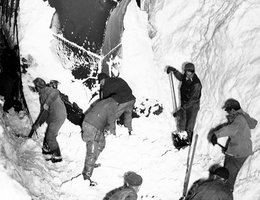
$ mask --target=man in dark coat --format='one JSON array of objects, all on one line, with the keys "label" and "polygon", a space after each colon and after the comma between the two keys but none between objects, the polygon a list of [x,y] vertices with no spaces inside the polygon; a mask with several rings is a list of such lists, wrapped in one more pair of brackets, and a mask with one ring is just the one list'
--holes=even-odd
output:
[{"label": "man in dark coat", "polygon": [[182,82],[181,85],[180,89],[181,101],[181,105],[178,111],[176,111],[172,116],[177,117],[178,121],[179,130],[182,131],[186,131],[187,133],[187,143],[190,144],[192,140],[194,127],[195,125],[197,114],[200,108],[200,102],[202,86],[200,81],[198,77],[195,73],[195,67],[193,63],[186,63],[184,67],[184,74],[183,74],[173,67],[169,66],[167,66],[167,73],[173,72],[174,76],[180,81]]},{"label": "man in dark coat", "polygon": [[1,73],[0,76],[0,95],[4,97],[4,101],[3,110],[6,112],[8,112],[9,109],[14,106],[15,100],[15,82],[9,75],[5,73]]},{"label": "man in dark coat", "polygon": [[229,170],[230,174],[227,184],[233,191],[237,175],[246,160],[252,153],[251,129],[255,128],[257,124],[257,120],[251,117],[245,112],[241,109],[240,104],[237,100],[231,98],[226,100],[224,105],[222,108],[228,113],[227,117],[228,121],[225,125],[217,130],[211,131],[208,136],[208,140],[214,145],[217,144],[217,138],[228,137],[227,144],[226,143],[227,150],[223,153],[225,153],[224,167],[225,167]]},{"label": "man in dark coat", "polygon": [[20,59],[17,52],[19,49],[19,48],[16,44],[12,49],[8,47],[5,48],[1,56],[1,64],[3,68],[3,73],[12,79],[13,89],[13,95],[16,99],[18,98],[18,94],[20,82]]},{"label": "man in dark coat", "polygon": [[136,173],[131,171],[129,171],[124,174],[124,185],[109,192],[106,195],[103,199],[104,200],[137,200],[138,196],[137,194],[139,190],[142,183],[142,177]]},{"label": "man in dark coat", "polygon": [[1,62],[2,70],[0,70],[0,95],[5,97],[4,98],[5,100],[4,104],[3,109],[6,113],[12,107],[14,107],[15,111],[19,112],[22,108],[22,104],[19,100],[19,89],[20,80],[19,76],[20,70],[20,65],[19,58],[17,55],[18,46],[16,45],[12,50],[8,47],[5,48],[1,56]]},{"label": "man in dark coat", "polygon": [[119,105],[116,112],[116,119],[118,119],[123,113],[124,115],[124,126],[128,128],[129,135],[131,135],[132,130],[132,114],[134,106],[136,99],[134,95],[133,96],[132,91],[128,84],[122,78],[116,77],[110,77],[106,74],[101,72],[98,76],[98,81],[99,81],[101,85],[101,89],[100,93],[101,95],[101,99],[106,99],[104,98],[112,97],[115,101],[119,103]]},{"label": "man in dark coat", "polygon": [[39,77],[34,80],[35,87],[38,92],[41,106],[41,111],[39,116],[32,128],[34,131],[45,122],[48,124],[43,143],[42,152],[47,160],[51,160],[53,163],[62,161],[62,157],[57,139],[58,133],[66,118],[67,118],[67,114],[65,106],[59,95],[59,91],[51,87],[47,87],[45,81]]},{"label": "man in dark coat", "polygon": [[113,98],[108,98],[106,99],[97,101],[85,112],[85,116],[82,125],[82,139],[86,144],[86,154],[84,168],[82,173],[84,180],[88,180],[92,183],[91,178],[95,165],[96,159],[97,161],[99,155],[105,147],[105,142],[106,144],[104,132],[108,132],[114,135],[116,134],[115,129],[115,114],[118,104]]},{"label": "man in dark coat", "polygon": [[229,176],[229,174],[228,170],[224,167],[218,166],[216,165],[209,168],[209,175],[208,179],[200,179],[194,182],[190,189],[189,190],[187,196],[183,199],[188,200],[233,200],[233,195],[229,188],[226,187],[225,183]]}]

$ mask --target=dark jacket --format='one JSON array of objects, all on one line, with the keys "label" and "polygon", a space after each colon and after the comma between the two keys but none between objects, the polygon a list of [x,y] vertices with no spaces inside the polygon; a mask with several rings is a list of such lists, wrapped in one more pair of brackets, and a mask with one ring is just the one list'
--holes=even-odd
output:
[{"label": "dark jacket", "polygon": [[85,114],[85,116],[84,121],[90,124],[96,128],[100,131],[104,131],[102,130],[106,129],[110,130],[114,135],[115,131],[115,120],[116,122],[115,114],[118,104],[113,98],[109,98],[99,101],[92,106],[94,107],[89,108]]},{"label": "dark jacket", "polygon": [[202,86],[200,81],[196,74],[195,73],[192,79],[193,80],[187,80],[186,75],[181,73],[177,70],[176,69],[173,73],[178,80],[182,82],[180,89],[181,99],[181,106],[185,109],[193,106],[200,103],[201,94]]},{"label": "dark jacket", "polygon": [[222,180],[218,179],[213,179],[215,180],[206,180],[197,182],[195,188],[194,186],[190,187],[193,188],[193,189],[185,199],[186,200],[233,200],[233,195],[231,191],[227,188]]},{"label": "dark jacket", "polygon": [[15,83],[13,79],[7,74],[5,73],[1,73],[0,76],[0,94],[2,97],[3,95],[5,99],[4,108],[3,106],[4,111],[8,111],[14,104],[14,87]]},{"label": "dark jacket", "polygon": [[103,200],[137,200],[137,196],[138,197],[136,192],[133,188],[125,186],[124,186],[117,188],[113,190],[106,194],[106,195]]},{"label": "dark jacket", "polygon": [[119,104],[127,102],[135,99],[135,97],[132,93],[132,91],[128,84],[121,78],[115,77],[111,77],[113,78],[107,78],[106,77],[105,82],[101,90],[103,94],[103,98],[105,98],[112,97],[115,101],[119,103]]},{"label": "dark jacket", "polygon": [[226,153],[232,155],[236,157],[246,157],[252,154],[252,148],[251,133],[250,129],[251,129],[255,128],[257,124],[257,120],[256,120],[252,118],[246,113],[241,109],[239,109],[234,114],[227,116],[230,120],[229,124],[214,132],[217,137],[217,138],[230,136],[229,137],[229,142],[227,147],[228,147]]}]

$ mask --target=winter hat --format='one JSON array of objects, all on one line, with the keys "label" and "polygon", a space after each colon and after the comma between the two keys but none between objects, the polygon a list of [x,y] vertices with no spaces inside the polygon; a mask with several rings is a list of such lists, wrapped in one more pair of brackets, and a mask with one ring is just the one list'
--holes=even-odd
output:
[{"label": "winter hat", "polygon": [[229,178],[229,172],[227,168],[224,167],[220,167],[216,169],[213,173],[214,175],[218,175],[220,177],[225,179],[225,180]]},{"label": "winter hat", "polygon": [[109,77],[107,74],[102,72],[103,73],[98,74],[98,82],[100,82],[100,81]]},{"label": "winter hat", "polygon": [[225,111],[228,110],[235,109],[233,110],[238,110],[242,107],[240,107],[240,103],[236,100],[232,98],[228,99],[227,99],[224,104],[222,108],[223,109],[225,109]]},{"label": "winter hat", "polygon": [[142,183],[142,177],[136,173],[131,171],[129,171],[124,174],[124,178],[125,182],[129,184],[131,186],[140,186]]},{"label": "winter hat", "polygon": [[184,71],[186,71],[193,72],[194,74],[195,70],[195,67],[193,63],[186,63],[184,67]]},{"label": "winter hat", "polygon": [[45,87],[46,87],[46,82],[41,78],[37,77],[37,78],[33,80],[34,85],[39,88],[41,89]]},{"label": "winter hat", "polygon": [[209,167],[209,172],[210,174],[214,174],[214,173],[216,169],[221,167],[223,166],[218,163],[216,163],[214,164]]}]

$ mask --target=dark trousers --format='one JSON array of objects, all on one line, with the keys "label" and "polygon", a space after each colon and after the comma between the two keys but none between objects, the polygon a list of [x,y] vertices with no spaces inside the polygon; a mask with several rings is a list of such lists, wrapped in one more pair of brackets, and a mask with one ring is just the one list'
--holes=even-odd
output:
[{"label": "dark trousers", "polygon": [[116,119],[118,119],[123,113],[124,115],[124,126],[128,128],[128,131],[132,131],[133,130],[132,127],[132,114],[135,102],[136,102],[136,100],[132,100],[121,104],[120,103],[116,111]]},{"label": "dark trousers", "polygon": [[191,142],[193,135],[193,131],[195,126],[198,110],[199,112],[199,104],[195,104],[194,106],[188,108],[183,111],[178,119],[178,122],[180,131],[186,131],[188,135],[188,138]]},{"label": "dark trousers", "polygon": [[224,167],[226,167],[228,169],[229,173],[229,177],[227,181],[226,186],[230,188],[232,192],[234,190],[234,186],[236,179],[237,176],[240,170],[247,158],[248,157],[236,158],[234,157],[226,154],[225,157],[224,163]]},{"label": "dark trousers", "polygon": [[61,156],[61,154],[59,146],[57,140],[58,133],[65,120],[64,118],[64,120],[52,122],[49,123],[47,129],[45,133],[45,135],[43,143],[43,147],[46,149],[52,154],[56,156]]}]

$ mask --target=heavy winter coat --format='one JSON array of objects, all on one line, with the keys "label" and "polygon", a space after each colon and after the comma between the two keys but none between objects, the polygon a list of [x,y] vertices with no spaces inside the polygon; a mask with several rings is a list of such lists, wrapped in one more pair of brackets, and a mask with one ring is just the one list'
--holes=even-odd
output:
[{"label": "heavy winter coat", "polygon": [[203,182],[199,183],[199,184],[196,189],[194,189],[193,193],[184,200],[233,200],[233,195],[231,191],[225,186],[223,181],[219,179],[214,179],[216,180],[207,180]]},{"label": "heavy winter coat", "polygon": [[117,188],[113,190],[106,194],[106,195],[103,200],[137,200],[137,196],[138,198],[136,191],[134,189],[130,187],[123,186],[118,188]]},{"label": "heavy winter coat", "polygon": [[98,102],[85,113],[84,121],[90,124],[100,131],[102,132],[105,129],[110,130],[111,134],[115,134],[115,122],[116,120],[115,115],[118,104],[113,98],[107,98],[109,99],[105,99]]},{"label": "heavy winter coat", "polygon": [[181,99],[181,105],[184,109],[192,107],[196,105],[199,105],[200,101],[202,86],[200,81],[196,74],[193,75],[192,80],[187,80],[187,79],[186,75],[181,73],[177,70],[174,70],[174,74],[177,79],[182,82],[180,89]]},{"label": "heavy winter coat", "polygon": [[119,103],[119,104],[127,102],[135,99],[135,97],[132,93],[132,91],[128,84],[121,78],[115,77],[111,77],[113,78],[107,78],[106,77],[105,82],[102,88],[103,98],[105,98],[112,97],[115,101]]},{"label": "heavy winter coat", "polygon": [[47,104],[49,107],[46,121],[47,123],[48,124],[52,122],[63,121],[67,118],[67,114],[65,105],[64,104],[59,95],[59,91],[56,89],[50,87],[46,87],[39,90],[40,100],[40,101],[42,108],[44,104]]},{"label": "heavy winter coat", "polygon": [[214,132],[217,137],[217,138],[224,137],[228,136],[230,138],[229,141],[227,148],[228,148],[226,152],[227,154],[232,155],[237,158],[246,157],[247,157],[252,154],[252,148],[251,133],[250,129],[254,129],[255,128],[257,124],[257,120],[256,120],[252,118],[246,113],[240,109],[241,110],[238,110],[228,118],[232,118],[231,123],[230,123],[226,126],[222,127],[222,128],[215,132]]},{"label": "heavy winter coat", "polygon": [[14,104],[15,86],[15,82],[9,75],[5,73],[1,73],[0,76],[0,95],[4,97],[5,101],[4,103],[3,110],[7,112]]}]

